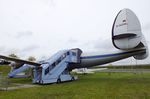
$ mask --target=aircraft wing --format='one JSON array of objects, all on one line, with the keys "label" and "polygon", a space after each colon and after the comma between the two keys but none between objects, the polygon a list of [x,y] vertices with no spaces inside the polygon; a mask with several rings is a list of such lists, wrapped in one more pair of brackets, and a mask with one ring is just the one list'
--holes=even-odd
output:
[{"label": "aircraft wing", "polygon": [[36,66],[40,66],[42,64],[38,63],[29,61],[15,58],[8,57],[6,56],[0,55],[0,58],[6,60],[13,61],[17,63],[27,64]]}]

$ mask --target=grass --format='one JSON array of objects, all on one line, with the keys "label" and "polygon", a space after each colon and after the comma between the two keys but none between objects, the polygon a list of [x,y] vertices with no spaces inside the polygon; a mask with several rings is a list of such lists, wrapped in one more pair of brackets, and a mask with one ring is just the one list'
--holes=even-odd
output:
[{"label": "grass", "polygon": [[[68,82],[59,84],[41,85],[40,86],[40,87],[27,88],[23,89],[19,89],[11,91],[0,91],[0,99],[47,99],[101,99],[99,98],[104,99],[150,99],[150,73],[135,74],[131,73],[111,73],[111,75],[108,73],[94,73],[96,74],[79,75],[79,80],[72,82]],[[12,79],[13,82],[18,83],[31,83],[31,79]]]},{"label": "grass", "polygon": [[10,71],[11,67],[6,65],[2,65],[4,66],[0,66],[0,73],[4,75],[2,76],[6,76]]},{"label": "grass", "polygon": [[[12,91],[1,91],[0,94],[0,99],[17,99],[15,98],[24,99],[49,99],[71,99],[69,98],[76,99],[100,99],[98,98],[107,99],[150,99],[150,81],[149,76],[150,78],[150,73],[143,74],[123,73],[113,73],[110,75],[107,73],[94,73],[96,74],[80,75],[79,76],[79,80],[72,82],[63,83],[59,84],[44,85],[40,85],[40,87],[28,88],[24,89],[20,89]],[[21,81],[22,82],[20,78],[17,82]],[[26,82],[30,81],[28,80],[28,78]]]},{"label": "grass", "polygon": [[91,67],[92,68],[103,68],[116,69],[150,69],[150,65],[148,64],[144,64],[146,65],[115,65],[117,66],[113,65],[109,65],[104,67],[105,66],[101,66]]},{"label": "grass", "polygon": [[[20,83],[23,84],[21,83],[26,84],[32,83],[31,79],[32,80],[31,78],[19,78],[21,79],[15,78],[13,78],[8,80],[12,83]],[[10,72],[11,68],[10,66],[4,65],[5,66],[0,66],[0,72],[2,76],[4,76],[5,79],[7,77],[9,72]]]}]

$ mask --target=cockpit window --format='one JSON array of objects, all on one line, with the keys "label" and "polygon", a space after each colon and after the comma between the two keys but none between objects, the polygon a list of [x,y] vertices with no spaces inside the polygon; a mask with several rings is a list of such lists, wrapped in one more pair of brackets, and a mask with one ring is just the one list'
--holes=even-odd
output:
[{"label": "cockpit window", "polygon": [[71,53],[73,54],[71,55],[76,56],[76,53],[74,52]]}]

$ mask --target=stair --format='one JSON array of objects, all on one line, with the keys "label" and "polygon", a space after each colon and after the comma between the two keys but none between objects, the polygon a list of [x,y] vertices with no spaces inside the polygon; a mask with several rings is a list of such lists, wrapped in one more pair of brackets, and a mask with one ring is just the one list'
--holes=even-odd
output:
[{"label": "stair", "polygon": [[[56,83],[60,82],[73,80],[74,78],[69,72],[68,67],[70,63],[80,63],[80,59],[81,51],[80,49],[73,49],[69,50],[62,50],[53,55],[52,57],[40,64],[43,64],[39,67],[36,67],[34,70],[34,76],[33,83],[44,84],[52,83]],[[39,74],[39,68],[41,68],[41,72]]]},{"label": "stair", "polygon": [[21,73],[26,70],[32,67],[31,65],[25,64],[24,65],[17,69],[13,69],[8,75],[9,78],[25,78],[29,76],[27,75],[19,75],[19,73]]}]

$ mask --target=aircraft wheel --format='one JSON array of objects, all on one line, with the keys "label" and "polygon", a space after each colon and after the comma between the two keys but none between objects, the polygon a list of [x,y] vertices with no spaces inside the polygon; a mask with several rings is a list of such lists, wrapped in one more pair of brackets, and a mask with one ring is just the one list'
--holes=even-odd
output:
[{"label": "aircraft wheel", "polygon": [[61,79],[59,78],[58,77],[57,83],[61,83]]},{"label": "aircraft wheel", "polygon": [[71,81],[74,81],[76,79],[73,77],[72,76]]}]

